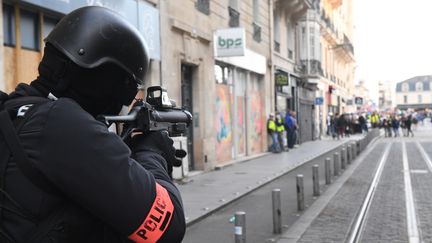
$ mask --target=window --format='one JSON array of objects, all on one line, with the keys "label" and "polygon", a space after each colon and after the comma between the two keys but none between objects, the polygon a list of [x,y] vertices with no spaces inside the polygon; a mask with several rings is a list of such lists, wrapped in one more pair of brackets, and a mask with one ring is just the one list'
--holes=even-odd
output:
[{"label": "window", "polygon": [[421,82],[417,82],[416,85],[416,91],[423,91],[423,83]]},{"label": "window", "polygon": [[275,51],[279,52],[280,50],[280,21],[279,15],[277,11],[275,11],[273,16],[274,34]]},{"label": "window", "polygon": [[423,103],[422,100],[422,95],[418,95],[418,102],[419,104]]},{"label": "window", "polygon": [[217,64],[214,67],[215,75],[215,79],[217,84],[228,84],[229,71],[228,67],[221,66]]},{"label": "window", "polygon": [[310,56],[312,59],[316,59],[315,54],[315,29],[314,27],[310,27],[309,29],[309,33],[310,49]]},{"label": "window", "polygon": [[409,90],[409,88],[408,83],[403,83],[402,86],[402,92],[408,92]]},{"label": "window", "polygon": [[14,9],[12,6],[3,4],[3,29],[4,41],[4,45],[9,46],[15,46],[16,42],[15,23],[15,18]]},{"label": "window", "polygon": [[43,32],[44,38],[50,33],[58,22],[60,20],[48,17],[44,17],[43,28]]},{"label": "window", "polygon": [[288,21],[286,22],[287,42],[288,58],[291,59],[293,59],[294,41],[294,34],[295,36],[294,29],[290,21]]},{"label": "window", "polygon": [[258,42],[261,42],[261,28],[258,23],[259,23],[259,1],[257,0],[251,0],[253,1],[252,5],[253,3],[253,39]]},{"label": "window", "polygon": [[207,15],[211,14],[210,13],[210,5],[209,0],[197,0],[195,7],[201,12]]},{"label": "window", "polygon": [[405,104],[409,103],[407,101],[407,96],[405,95],[403,96],[404,100],[404,104]]},{"label": "window", "polygon": [[229,13],[229,26],[232,27],[239,27],[240,25],[240,13],[235,9],[230,6],[228,7]]},{"label": "window", "polygon": [[20,15],[20,23],[21,43],[21,47],[25,49],[38,50],[40,49],[39,32],[38,18],[38,14],[24,10],[21,10]]}]

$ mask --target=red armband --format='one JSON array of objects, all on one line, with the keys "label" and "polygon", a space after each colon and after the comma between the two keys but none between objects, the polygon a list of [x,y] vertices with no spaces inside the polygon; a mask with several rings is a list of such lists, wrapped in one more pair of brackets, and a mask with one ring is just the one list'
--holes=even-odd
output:
[{"label": "red armband", "polygon": [[140,243],[151,243],[155,242],[160,239],[162,235],[166,230],[172,217],[174,207],[168,193],[166,189],[157,183],[156,184],[156,197],[152,206],[147,216],[143,222],[133,234],[129,235],[129,239],[135,242]]}]

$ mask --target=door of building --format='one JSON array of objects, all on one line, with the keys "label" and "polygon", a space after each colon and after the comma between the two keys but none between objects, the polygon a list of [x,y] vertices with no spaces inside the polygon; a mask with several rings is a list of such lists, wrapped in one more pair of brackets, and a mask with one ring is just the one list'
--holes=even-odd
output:
[{"label": "door of building", "polygon": [[[195,68],[189,65],[181,65],[181,90],[182,102],[182,106],[192,114],[193,114],[193,91],[192,87],[193,81],[193,72]],[[193,141],[193,125],[189,126],[186,134],[187,138],[187,148],[189,156],[188,157],[189,170],[195,170],[194,164]]]},{"label": "door of building", "polygon": [[299,108],[297,120],[299,125],[300,132],[299,135],[300,135],[298,139],[302,143],[304,142],[313,140],[313,129],[314,131],[313,122],[313,103],[307,102],[309,101],[300,100],[299,104]]}]

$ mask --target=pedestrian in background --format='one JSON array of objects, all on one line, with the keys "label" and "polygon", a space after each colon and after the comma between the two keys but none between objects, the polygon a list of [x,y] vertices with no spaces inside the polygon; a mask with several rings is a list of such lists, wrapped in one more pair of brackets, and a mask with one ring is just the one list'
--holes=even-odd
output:
[{"label": "pedestrian in background", "polygon": [[395,137],[401,136],[399,134],[399,129],[400,123],[396,116],[393,115],[391,118],[391,125],[393,130],[394,136]]},{"label": "pedestrian in background", "polygon": [[276,124],[275,120],[274,115],[272,112],[270,115],[269,113],[269,118],[267,122],[267,131],[272,140],[272,143],[270,147],[269,146],[269,151],[275,153],[280,152],[277,135],[276,128]]},{"label": "pedestrian in background", "polygon": [[284,123],[285,128],[287,137],[287,143],[288,149],[293,147],[290,145],[292,144],[293,130],[294,132],[293,125],[293,120],[291,115],[291,111],[289,110],[287,110],[287,112],[285,116]]},{"label": "pedestrian in background", "polygon": [[[284,133],[285,129],[283,120],[281,115],[280,112],[277,112],[276,117],[276,121],[275,119],[276,125],[276,129],[278,141],[279,146],[281,151],[285,151]],[[288,151],[288,150],[289,149],[285,150]]]},{"label": "pedestrian in background", "polygon": [[385,137],[392,137],[392,127],[390,118],[384,118],[382,123],[382,127],[384,128],[385,133]]},{"label": "pedestrian in background", "polygon": [[413,121],[412,120],[412,115],[409,115],[407,118],[407,119],[405,123],[405,125],[407,129],[407,138],[411,132],[412,138],[414,135],[412,129],[411,129]]},{"label": "pedestrian in background", "polygon": [[343,114],[339,115],[337,113],[337,121],[336,125],[337,131],[337,136],[338,140],[344,137],[344,135],[347,123]]},{"label": "pedestrian in background", "polygon": [[292,127],[291,128],[291,140],[288,147],[290,148],[294,148],[295,144],[297,144],[298,134],[299,125],[296,118],[296,112],[294,111],[292,111],[291,114]]},{"label": "pedestrian in background", "polygon": [[366,132],[367,134],[368,130],[368,129],[367,125],[366,120],[363,115],[360,115],[358,119],[359,125],[360,125],[361,133]]}]

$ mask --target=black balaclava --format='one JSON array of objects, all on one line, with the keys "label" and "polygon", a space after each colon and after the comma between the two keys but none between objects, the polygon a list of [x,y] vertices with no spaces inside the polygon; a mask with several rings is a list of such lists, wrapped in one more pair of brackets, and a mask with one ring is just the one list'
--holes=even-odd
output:
[{"label": "black balaclava", "polygon": [[133,100],[137,92],[137,83],[124,71],[114,64],[107,63],[92,69],[81,68],[57,50],[51,45],[47,43],[42,61],[39,65],[39,77],[30,84],[47,96],[51,93],[58,98],[63,97],[67,97],[76,101],[82,108],[95,117],[102,114],[109,115],[114,115],[119,113],[123,105],[129,105]]}]

